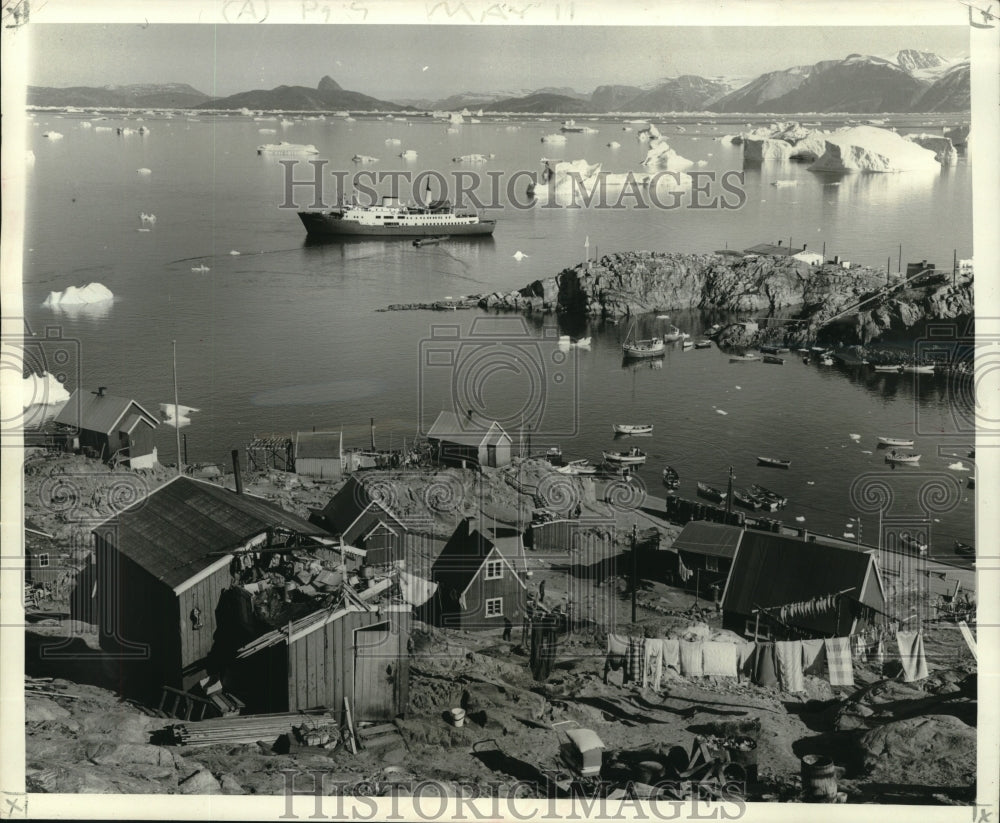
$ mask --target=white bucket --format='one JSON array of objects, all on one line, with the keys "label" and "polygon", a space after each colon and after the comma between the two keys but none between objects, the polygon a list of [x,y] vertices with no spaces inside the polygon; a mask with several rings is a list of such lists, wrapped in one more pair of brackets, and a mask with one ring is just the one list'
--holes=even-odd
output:
[{"label": "white bucket", "polygon": [[462,727],[464,724],[464,720],[467,712],[461,708],[454,708],[450,710],[451,721],[455,727]]}]

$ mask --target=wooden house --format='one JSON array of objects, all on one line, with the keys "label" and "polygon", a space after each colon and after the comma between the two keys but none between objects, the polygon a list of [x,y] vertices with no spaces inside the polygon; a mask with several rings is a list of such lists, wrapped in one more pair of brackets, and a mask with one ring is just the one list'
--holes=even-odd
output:
[{"label": "wooden house", "polygon": [[342,475],[342,432],[297,432],[295,437],[294,466],[297,475],[324,480],[339,480]]},{"label": "wooden house", "polygon": [[458,525],[431,568],[432,581],[438,585],[436,596],[431,602],[434,620],[444,626],[469,630],[504,628],[508,622],[514,626],[524,625],[527,586],[511,562],[522,557],[519,535],[508,537],[487,537],[479,530],[472,527],[471,518],[464,518]]},{"label": "wooden house", "polygon": [[314,525],[259,498],[235,493],[204,481],[180,475],[94,529],[100,641],[101,648],[117,654],[134,691],[164,685],[187,689],[206,674],[217,627],[217,610],[224,591],[232,585],[234,551],[270,548],[288,541],[290,535],[307,535],[316,531]]},{"label": "wooden house", "polygon": [[685,588],[697,591],[701,595],[713,598],[720,596],[725,586],[738,547],[745,532],[741,527],[706,521],[693,521],[686,524],[672,544],[672,549],[677,553],[681,580]]},{"label": "wooden house", "polygon": [[752,638],[793,639],[811,637],[850,636],[867,624],[877,622],[879,614],[885,611],[885,588],[873,553],[754,530],[746,530],[740,540],[722,599],[723,627]]},{"label": "wooden house", "polygon": [[95,393],[76,388],[53,422],[73,434],[72,447],[110,463],[124,465],[134,469],[149,468],[156,464],[158,459],[154,436],[159,420],[135,401],[107,394],[104,386],[99,388]]},{"label": "wooden house", "polygon": [[30,585],[51,586],[67,574],[66,555],[58,542],[53,535],[45,531],[27,518],[24,523],[24,566],[25,583]]},{"label": "wooden house", "polygon": [[439,464],[463,467],[474,465],[486,467],[499,467],[510,465],[512,449],[512,439],[496,421],[484,421],[470,414],[461,418],[453,412],[442,410],[426,434],[434,457]]},{"label": "wooden house", "polygon": [[321,610],[255,640],[238,652],[236,661],[224,679],[227,690],[239,696],[250,712],[283,712],[325,707],[340,711],[345,697],[349,700],[354,722],[388,720],[405,713],[408,704],[410,605],[372,605],[367,610],[356,605],[331,611]]},{"label": "wooden house", "polygon": [[403,558],[406,526],[384,503],[370,495],[363,482],[353,475],[321,511],[315,512],[311,518],[313,522],[340,539],[341,543],[366,551],[366,563],[376,566],[388,564]]}]

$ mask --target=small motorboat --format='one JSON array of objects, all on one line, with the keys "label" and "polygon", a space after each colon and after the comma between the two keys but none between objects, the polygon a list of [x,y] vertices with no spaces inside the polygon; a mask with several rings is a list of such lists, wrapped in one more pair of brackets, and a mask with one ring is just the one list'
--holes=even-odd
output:
[{"label": "small motorboat", "polygon": [[907,533],[900,534],[900,540],[904,548],[909,550],[918,552],[921,554],[926,554],[929,548],[927,544],[920,542],[917,538],[912,536]]},{"label": "small motorboat", "polygon": [[746,354],[742,355],[730,355],[729,360],[730,363],[743,362],[747,362],[756,361],[759,359],[757,355],[753,354]]},{"label": "small motorboat", "polygon": [[699,349],[704,349],[711,348],[712,342],[706,339],[695,341],[694,348]]},{"label": "small motorboat", "polygon": [[823,356],[820,360],[820,364],[824,366],[833,366],[834,362],[833,358],[828,356]]},{"label": "small motorboat", "polygon": [[733,494],[734,502],[744,507],[755,511],[761,509],[763,506],[762,500],[750,494],[746,490],[740,489],[734,489]]},{"label": "small motorboat", "polygon": [[790,466],[791,461],[788,459],[777,458],[764,456],[757,456],[758,464],[767,466],[788,469]]},{"label": "small motorboat", "polygon": [[789,352],[789,348],[773,344],[769,345],[765,344],[760,346],[760,350],[762,353],[769,354],[778,355]]},{"label": "small motorboat", "polygon": [[682,340],[682,350],[686,350],[694,348],[695,344],[694,342],[688,339]]},{"label": "small motorboat", "polygon": [[578,460],[570,461],[564,466],[557,468],[560,473],[571,475],[593,475],[597,473],[599,469],[597,465],[584,459]]},{"label": "small motorboat", "polygon": [[721,502],[725,501],[727,496],[726,493],[716,488],[710,486],[702,482],[697,482],[697,494],[714,502]]},{"label": "small motorboat", "polygon": [[562,464],[562,449],[558,446],[550,447],[546,452],[545,458],[551,465],[558,466]]},{"label": "small motorboat", "polygon": [[662,475],[663,483],[668,490],[673,491],[679,487],[680,483],[680,478],[678,473],[671,465],[664,468]]},{"label": "small motorboat", "polygon": [[957,541],[954,542],[954,548],[955,554],[962,556],[975,556],[975,550],[974,546]]},{"label": "small motorboat", "polygon": [[628,466],[641,465],[645,463],[647,458],[646,454],[636,447],[624,452],[613,452],[603,451],[603,457],[606,463],[615,466]]},{"label": "small motorboat", "polygon": [[653,430],[653,424],[613,424],[613,430],[615,434],[626,435],[647,434],[651,434]]},{"label": "small motorboat", "polygon": [[758,484],[752,484],[749,488],[752,493],[756,496],[775,503],[777,508],[784,507],[787,503],[787,498]]},{"label": "small motorboat", "polygon": [[906,455],[893,451],[885,456],[885,462],[892,464],[915,464],[920,462],[921,455],[906,454]]},{"label": "small motorboat", "polygon": [[666,346],[664,341],[659,338],[650,338],[652,339],[630,341],[623,344],[623,353],[626,358],[635,359],[644,358],[659,357],[665,354]]},{"label": "small motorboat", "polygon": [[917,374],[933,374],[935,371],[935,365],[906,365],[902,367],[902,371]]},{"label": "small motorboat", "polygon": [[764,363],[773,364],[784,365],[785,359],[781,357],[771,354],[765,354],[762,359]]},{"label": "small motorboat", "polygon": [[873,369],[877,372],[886,373],[900,373],[901,365],[875,365]]},{"label": "small motorboat", "polygon": [[900,448],[912,448],[914,445],[914,439],[887,437],[880,436],[877,438],[880,446],[886,446]]},{"label": "small motorboat", "polygon": [[441,235],[439,236],[433,236],[421,238],[418,238],[412,241],[412,245],[419,248],[420,247],[430,245],[436,245],[445,240],[449,239],[450,235]]},{"label": "small motorboat", "polygon": [[685,338],[685,334],[677,327],[671,324],[670,331],[664,334],[662,338],[664,342],[675,342]]}]

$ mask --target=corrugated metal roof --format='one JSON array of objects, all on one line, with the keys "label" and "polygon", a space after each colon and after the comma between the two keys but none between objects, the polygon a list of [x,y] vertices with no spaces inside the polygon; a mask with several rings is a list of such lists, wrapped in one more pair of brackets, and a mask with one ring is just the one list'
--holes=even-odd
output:
[{"label": "corrugated metal roof", "polygon": [[307,534],[313,533],[318,529],[307,521],[264,500],[246,495],[239,495],[213,484],[181,476],[163,485],[129,508],[94,529],[95,533],[103,536],[122,553],[172,589],[219,560],[209,553],[234,550],[273,526]]},{"label": "corrugated metal roof", "polygon": [[296,459],[339,459],[341,436],[340,432],[298,432],[296,436],[296,444],[295,453]]},{"label": "corrugated metal roof", "polygon": [[479,419],[467,417],[461,419],[452,411],[441,411],[427,433],[428,439],[437,439],[461,445],[478,447],[487,442],[488,437],[492,438],[489,442],[494,444],[505,437],[510,439],[496,421],[485,422]]},{"label": "corrugated metal roof", "polygon": [[56,417],[55,422],[83,430],[111,434],[119,422],[130,409],[145,418],[149,424],[155,428],[159,421],[139,404],[133,400],[106,394],[101,396],[79,388],[74,391],[69,400]]},{"label": "corrugated metal roof", "polygon": [[774,256],[790,256],[804,251],[804,248],[797,248],[782,246],[771,244],[760,244],[744,249],[744,253],[749,254],[758,254]]},{"label": "corrugated metal roof", "polygon": [[672,549],[700,555],[732,558],[735,554],[744,530],[736,526],[705,521],[693,521],[686,524],[672,545]]},{"label": "corrugated metal roof", "polygon": [[[834,547],[770,533],[747,530],[741,539],[729,577],[723,600],[723,610],[749,616],[757,606],[768,608],[831,594],[854,587],[853,597],[860,597],[867,570],[873,559],[869,553]],[[799,619],[796,624],[822,632],[827,630],[829,621],[818,618],[814,620]]]}]

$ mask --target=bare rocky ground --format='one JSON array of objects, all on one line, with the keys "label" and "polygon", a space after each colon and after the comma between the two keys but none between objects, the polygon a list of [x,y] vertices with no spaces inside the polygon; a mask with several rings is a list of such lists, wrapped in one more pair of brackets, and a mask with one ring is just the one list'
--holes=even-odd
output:
[{"label": "bare rocky ground", "polygon": [[[26,687],[26,768],[28,791],[68,793],[283,794],[288,770],[323,770],[331,793],[338,783],[368,782],[365,791],[380,792],[389,775],[437,780],[464,792],[472,782],[484,794],[538,769],[555,769],[561,734],[551,726],[565,720],[595,730],[610,750],[681,745],[689,750],[694,737],[715,721],[760,719],[759,784],[750,787],[751,800],[798,801],[800,757],[812,753],[829,755],[844,771],[839,784],[851,803],[970,804],[975,796],[977,700],[974,662],[955,628],[929,628],[926,635],[931,677],[914,685],[856,666],[856,689],[834,691],[824,679],[806,677],[807,693],[793,695],[723,678],[666,679],[660,693],[622,685],[619,672],[603,684],[604,628],[589,623],[562,641],[554,670],[545,684],[534,682],[518,635],[509,643],[495,635],[436,629],[415,623],[409,709],[394,742],[353,755],[342,747],[275,754],[270,739],[252,745],[180,747],[151,744],[151,734],[169,721],[149,716],[115,694],[116,666],[101,655],[91,626],[67,619],[67,602],[43,602],[26,626],[26,674],[34,679]],[[717,631],[719,617],[691,594],[659,583],[645,583],[638,595],[637,623],[631,624],[630,598],[620,578],[586,582],[584,591],[561,563],[526,553],[532,588],[546,581],[546,604],[565,603],[572,596],[580,619],[590,604],[600,603],[618,632],[661,636],[703,621]],[[93,465],[81,472],[80,458],[61,457],[28,464],[26,515],[65,539],[80,523],[33,501],[52,469],[72,471],[81,504],[96,517],[107,510],[107,482],[119,475]],[[461,504],[435,512],[433,534],[443,538],[467,509],[468,492],[480,490],[461,474],[426,472],[396,478],[399,510],[418,509],[430,484],[462,485]],[[334,489],[274,473],[254,479],[248,488],[302,513],[325,504]],[[514,523],[534,505],[499,474],[487,478],[484,492],[500,522]],[[583,510],[617,517],[623,531],[634,522],[650,523],[641,514],[612,507],[583,493]],[[476,707],[461,729],[446,722],[445,713],[453,707]],[[43,645],[72,654],[43,660]],[[149,474],[150,483],[169,480],[169,470]],[[533,466],[537,485],[546,470]]]}]

